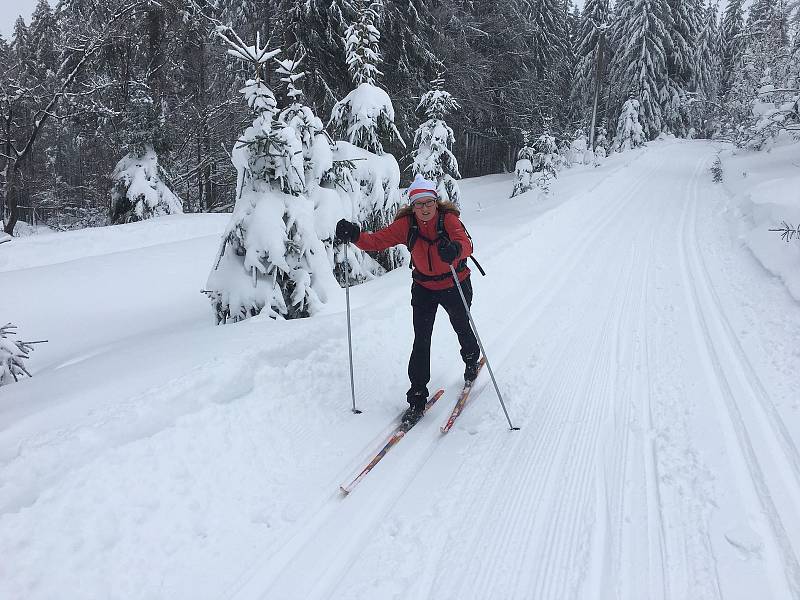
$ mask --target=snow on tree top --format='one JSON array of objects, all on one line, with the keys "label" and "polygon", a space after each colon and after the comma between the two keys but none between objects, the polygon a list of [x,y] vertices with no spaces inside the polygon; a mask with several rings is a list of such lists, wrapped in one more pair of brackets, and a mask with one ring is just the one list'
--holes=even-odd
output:
[{"label": "snow on tree top", "polygon": [[362,83],[350,92],[343,101],[349,102],[353,114],[358,115],[358,121],[363,121],[372,120],[376,118],[379,112],[384,111],[390,120],[394,120],[395,114],[392,102],[387,92],[380,87],[367,83]]},{"label": "snow on tree top", "polygon": [[268,50],[260,45],[260,34],[256,31],[256,43],[253,45],[247,45],[243,41],[230,27],[224,26],[216,26],[216,33],[226,41],[230,47],[226,52],[230,55],[245,61],[258,65],[268,64],[274,57],[281,53],[281,49],[272,50]]}]

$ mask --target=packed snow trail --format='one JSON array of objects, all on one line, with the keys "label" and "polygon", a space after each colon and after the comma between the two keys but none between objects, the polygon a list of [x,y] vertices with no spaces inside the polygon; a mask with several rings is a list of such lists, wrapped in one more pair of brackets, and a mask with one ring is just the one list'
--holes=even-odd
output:
[{"label": "packed snow trail", "polygon": [[[352,289],[357,402],[364,415],[351,414],[343,305],[313,319],[279,323],[260,318],[216,328],[199,312],[197,278],[219,241],[201,215],[168,221],[172,238],[155,247],[144,223],[140,242],[125,225],[122,251],[112,255],[70,233],[66,267],[45,255],[51,244],[44,238],[1,261],[0,286],[13,282],[29,328],[54,340],[34,379],[0,390],[0,598],[77,598],[394,599],[800,599],[800,411],[795,390],[800,364],[800,310],[778,281],[770,277],[730,233],[728,199],[707,173],[716,149],[706,142],[667,141],[612,157],[601,167],[564,170],[546,201],[530,193],[509,200],[507,175],[464,181],[464,218],[488,277],[475,276],[473,313],[515,425],[522,430],[510,433],[486,371],[481,375],[464,412],[446,437],[439,432],[462,385],[457,343],[441,311],[434,333],[431,388],[446,387],[445,396],[345,499],[337,490],[381,441],[403,404],[405,366],[412,336],[407,268]],[[148,285],[144,263],[165,294],[149,293],[142,306],[131,291]],[[95,326],[90,319],[92,296],[115,303]],[[71,302],[55,303],[39,288],[54,279]],[[114,228],[87,234],[113,248]],[[69,339],[88,326],[92,331],[72,348]],[[102,296],[82,288],[92,276]],[[18,308],[0,297],[0,314]]]},{"label": "packed snow trail", "polygon": [[[706,171],[713,155],[708,144],[653,148],[630,168],[636,174],[620,173],[558,211],[558,224],[568,223],[583,234],[556,248],[540,247],[530,236],[498,235],[486,263],[493,282],[502,282],[507,305],[488,307],[478,290],[475,308],[514,414],[524,430],[511,434],[501,425],[491,387],[483,380],[484,394],[475,394],[460,431],[447,440],[437,436],[435,418],[427,417],[401,451],[342,505],[327,508],[273,564],[258,572],[233,598],[754,598],[799,598],[800,482],[796,447],[725,316],[700,249],[697,221],[703,199],[717,193]],[[541,266],[533,256],[549,251],[558,257]]]}]

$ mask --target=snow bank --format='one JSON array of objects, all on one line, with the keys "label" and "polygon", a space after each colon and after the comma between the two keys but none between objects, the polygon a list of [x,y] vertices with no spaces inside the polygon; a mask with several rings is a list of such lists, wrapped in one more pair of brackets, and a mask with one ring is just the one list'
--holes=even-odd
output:
[{"label": "snow bank", "polygon": [[723,167],[723,185],[733,200],[740,220],[736,225],[737,233],[764,267],[782,280],[793,297],[800,302],[800,240],[796,236],[787,242],[781,239],[781,234],[770,230],[783,228],[785,223],[796,228],[800,225],[800,164],[798,160],[798,145],[794,143],[785,143],[766,151],[726,150],[720,154]]},{"label": "snow bank", "polygon": [[114,226],[89,228],[80,230],[16,238],[0,246],[0,272],[4,272],[62,263],[83,258],[133,250],[146,247],[183,241],[221,234],[229,218],[228,214],[183,214],[162,217],[150,223],[137,222]]},{"label": "snow bank", "polygon": [[28,340],[50,340],[37,346],[29,362],[35,379],[41,371],[109,351],[120,341],[202,324],[210,325],[207,300],[200,292],[229,215],[181,215],[118,226],[80,230],[13,240],[0,246],[0,320],[15,322]]}]

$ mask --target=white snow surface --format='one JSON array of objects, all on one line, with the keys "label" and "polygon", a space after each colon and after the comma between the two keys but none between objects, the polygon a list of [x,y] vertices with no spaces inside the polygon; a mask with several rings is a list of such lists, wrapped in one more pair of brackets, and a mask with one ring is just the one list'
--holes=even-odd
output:
[{"label": "white snow surface", "polygon": [[708,172],[718,148],[708,142],[667,140],[611,156],[598,167],[580,166],[562,172],[544,200],[533,191],[507,199],[513,176],[499,175],[461,181],[463,217],[488,276],[474,275],[474,316],[513,423],[522,429],[511,433],[485,369],[462,416],[446,437],[439,432],[460,387],[462,368],[455,338],[441,310],[434,330],[431,389],[445,388],[444,398],[346,498],[338,492],[376,449],[405,405],[406,362],[412,339],[409,270],[401,269],[351,289],[357,416],[351,412],[344,302],[311,319],[280,322],[261,317],[217,328],[201,288],[229,215],[185,215],[115,227],[19,239],[0,245],[0,320],[15,322],[30,339],[47,339],[28,361],[34,377],[0,389],[0,599],[498,599],[800,599],[800,405],[798,395],[800,308],[783,284],[757,261],[737,230],[746,215]]},{"label": "white snow surface", "polygon": [[770,230],[781,229],[787,225],[796,230],[800,225],[800,165],[798,161],[797,144],[781,144],[765,152],[724,149],[720,153],[723,169],[723,187],[732,199],[731,218],[736,225],[741,239],[765,268],[781,278],[794,298],[800,301],[800,237],[794,236],[787,241],[782,239],[780,234]]}]

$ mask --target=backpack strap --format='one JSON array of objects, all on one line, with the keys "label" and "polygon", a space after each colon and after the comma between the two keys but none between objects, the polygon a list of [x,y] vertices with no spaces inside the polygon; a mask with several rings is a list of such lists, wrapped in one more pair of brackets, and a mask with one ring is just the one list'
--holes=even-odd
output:
[{"label": "backpack strap", "polygon": [[[420,236],[419,229],[419,225],[415,215],[411,212],[408,216],[409,220],[409,226],[406,245],[411,254],[414,245]],[[437,240],[442,238],[450,242],[450,237],[446,230],[444,223],[447,211],[439,210],[437,222]],[[473,262],[482,276],[486,275],[485,271],[473,255],[468,256]],[[466,266],[466,260],[459,262],[457,272],[462,271]],[[462,221],[461,223],[463,229],[471,242],[472,238]],[[409,263],[409,268],[414,269],[413,260],[413,256]],[[436,241],[425,238],[428,242],[432,243]],[[448,274],[444,274],[446,275],[440,279],[446,278]],[[435,278],[425,280],[436,280]]]},{"label": "backpack strap", "polygon": [[[445,229],[444,225],[445,215],[446,215],[445,211],[440,211],[437,228],[437,233],[439,237],[450,241],[450,238]],[[473,262],[483,277],[487,274],[479,263],[471,253],[469,257]],[[463,223],[459,218],[461,225],[470,241],[472,243],[472,237]],[[466,265],[466,260],[463,260],[464,268]]]},{"label": "backpack strap", "polygon": [[446,212],[440,209],[438,216],[437,225],[437,239],[443,238],[449,242],[450,241],[450,237],[445,228],[444,224]]},{"label": "backpack strap", "polygon": [[419,236],[419,226],[417,220],[413,212],[408,215],[409,223],[409,227],[407,237],[406,245],[410,253]]}]

